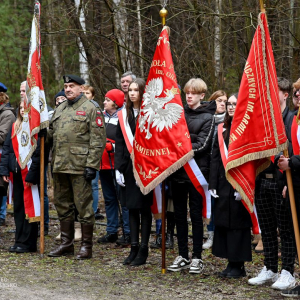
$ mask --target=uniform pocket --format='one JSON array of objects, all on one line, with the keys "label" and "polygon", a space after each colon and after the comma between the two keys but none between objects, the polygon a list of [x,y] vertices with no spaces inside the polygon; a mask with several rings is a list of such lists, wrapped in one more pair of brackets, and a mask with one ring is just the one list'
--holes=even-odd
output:
[{"label": "uniform pocket", "polygon": [[74,131],[78,133],[83,133],[87,132],[88,129],[86,120],[87,118],[86,116],[76,115],[77,116],[73,116],[74,126]]},{"label": "uniform pocket", "polygon": [[89,149],[85,146],[71,146],[70,149],[70,168],[76,171],[83,170],[86,166],[87,156],[88,158]]}]

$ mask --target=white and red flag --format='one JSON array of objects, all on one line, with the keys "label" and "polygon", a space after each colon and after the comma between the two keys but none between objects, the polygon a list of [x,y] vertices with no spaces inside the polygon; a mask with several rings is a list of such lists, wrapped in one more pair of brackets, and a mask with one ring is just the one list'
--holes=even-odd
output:
[{"label": "white and red flag", "polygon": [[271,42],[265,13],[260,13],[258,20],[258,25],[244,70],[239,92],[237,104],[231,127],[230,136],[230,141],[228,149],[228,157],[226,167],[226,176],[228,180],[242,196],[243,202],[248,211],[252,214],[254,201],[255,183],[256,176],[270,164],[270,157],[287,148],[287,139],[279,102],[277,77]]},{"label": "white and red flag", "polygon": [[49,123],[47,106],[42,82],[41,65],[41,48],[40,25],[40,3],[37,1],[34,8],[34,14],[32,22],[31,35],[29,50],[29,58],[26,85],[26,95],[24,103],[25,110],[20,129],[13,140],[14,150],[19,164],[22,170],[22,174],[24,185],[24,201],[26,217],[31,221],[39,221],[40,209],[39,196],[37,190],[37,186],[29,187],[25,184],[25,178],[30,167],[32,155],[37,146],[38,132],[42,129],[47,128]]},{"label": "white and red flag", "polygon": [[173,64],[170,47],[168,29],[165,25],[159,37],[147,80],[141,108],[136,128],[132,154],[134,174],[142,193],[147,194],[162,182],[167,177],[186,163],[193,157],[193,153],[192,146],[185,118],[181,99]]}]

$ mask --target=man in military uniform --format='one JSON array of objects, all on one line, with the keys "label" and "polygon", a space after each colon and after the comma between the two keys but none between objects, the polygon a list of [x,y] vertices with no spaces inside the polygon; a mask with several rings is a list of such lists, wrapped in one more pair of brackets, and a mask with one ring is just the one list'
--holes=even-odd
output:
[{"label": "man in military uniform", "polygon": [[61,227],[61,243],[59,247],[49,253],[49,256],[56,257],[74,253],[74,231],[75,207],[79,213],[78,220],[81,223],[82,235],[81,247],[76,259],[86,259],[92,257],[92,249],[93,227],[95,220],[92,206],[93,200],[91,182],[95,177],[100,165],[101,158],[106,141],[106,137],[104,125],[103,116],[99,106],[96,102],[88,100],[83,93],[83,86],[86,82],[81,78],[74,75],[64,75],[64,88],[67,100],[58,106],[53,115],[49,128],[47,139],[48,142],[52,143],[53,156],[52,160],[54,189],[54,201],[59,218]]}]

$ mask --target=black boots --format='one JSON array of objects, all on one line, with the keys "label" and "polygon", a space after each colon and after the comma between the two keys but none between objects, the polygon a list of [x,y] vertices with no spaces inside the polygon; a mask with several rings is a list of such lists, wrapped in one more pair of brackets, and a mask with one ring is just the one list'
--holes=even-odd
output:
[{"label": "black boots", "polygon": [[148,245],[141,244],[140,248],[139,249],[138,253],[136,257],[130,264],[132,266],[137,266],[145,264],[148,256]]},{"label": "black boots", "polygon": [[228,262],[226,269],[219,273],[218,274],[219,276],[229,278],[237,278],[244,277],[246,276],[246,272],[244,266],[244,262]]},{"label": "black boots", "polygon": [[88,259],[92,258],[92,254],[93,238],[93,230],[94,224],[85,224],[81,223],[82,239],[81,243],[81,247],[79,253],[76,258],[79,259]]},{"label": "black boots", "polygon": [[55,249],[51,251],[48,255],[48,256],[53,257],[59,257],[65,255],[73,255],[74,253],[74,243],[73,245],[74,239],[74,221],[62,221],[60,222],[61,234],[61,243],[58,248]]},{"label": "black boots", "polygon": [[124,260],[123,265],[127,265],[131,264],[131,263],[136,257],[139,251],[139,245],[131,245],[131,250],[129,256]]}]

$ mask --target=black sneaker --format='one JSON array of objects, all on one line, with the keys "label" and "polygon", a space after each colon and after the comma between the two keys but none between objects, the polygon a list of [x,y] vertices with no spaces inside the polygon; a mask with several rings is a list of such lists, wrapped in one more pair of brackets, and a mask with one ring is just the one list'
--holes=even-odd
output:
[{"label": "black sneaker", "polygon": [[285,290],[281,292],[281,295],[285,297],[296,298],[300,296],[300,286],[298,286],[294,287],[295,288],[289,290]]},{"label": "black sneaker", "polygon": [[127,246],[131,244],[131,241],[130,234],[125,234],[125,238],[122,234],[122,237],[118,239],[117,238],[116,244],[122,246]]},{"label": "black sneaker", "polygon": [[117,233],[111,234],[107,233],[107,234],[101,237],[96,241],[99,243],[114,243],[116,242],[118,238],[118,234]]},{"label": "black sneaker", "polygon": [[150,248],[155,249],[160,249],[162,246],[162,235],[160,234],[158,234],[153,242],[150,243]]},{"label": "black sneaker", "polygon": [[95,213],[95,219],[98,220],[103,220],[105,218],[104,215],[103,216],[100,212],[100,210],[99,207]]}]

